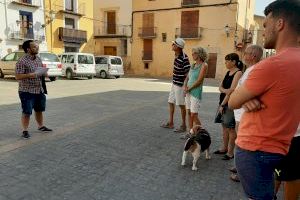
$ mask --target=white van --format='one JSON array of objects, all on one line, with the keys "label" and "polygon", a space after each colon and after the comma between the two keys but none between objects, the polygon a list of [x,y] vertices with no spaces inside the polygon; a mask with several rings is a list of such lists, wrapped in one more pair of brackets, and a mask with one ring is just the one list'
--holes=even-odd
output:
[{"label": "white van", "polygon": [[106,78],[109,76],[114,76],[117,78],[124,75],[123,62],[121,57],[108,55],[103,55],[99,56],[95,56],[96,68],[96,72],[97,76],[102,78]]},{"label": "white van", "polygon": [[91,79],[96,75],[95,66],[95,59],[93,54],[83,53],[69,52],[71,53],[64,53],[59,55],[62,65],[62,76],[64,76],[68,79],[72,79],[74,77],[87,77]]}]

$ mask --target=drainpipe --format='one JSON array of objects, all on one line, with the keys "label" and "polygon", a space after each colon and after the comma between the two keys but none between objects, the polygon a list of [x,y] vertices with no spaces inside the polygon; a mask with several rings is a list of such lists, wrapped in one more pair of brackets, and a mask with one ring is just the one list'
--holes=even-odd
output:
[{"label": "drainpipe", "polygon": [[4,0],[4,4],[5,16],[5,22],[6,26],[5,31],[6,29],[6,35],[8,39],[8,25],[7,12],[7,5],[6,0]]}]

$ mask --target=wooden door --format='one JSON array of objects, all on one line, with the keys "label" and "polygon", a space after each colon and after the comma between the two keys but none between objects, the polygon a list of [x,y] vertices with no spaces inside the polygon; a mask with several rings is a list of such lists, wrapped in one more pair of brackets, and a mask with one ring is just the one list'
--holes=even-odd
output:
[{"label": "wooden door", "polygon": [[116,12],[114,11],[109,11],[111,12],[107,12],[107,34],[116,34]]},{"label": "wooden door", "polygon": [[153,36],[154,34],[154,13],[144,13],[143,16],[143,35],[146,36]]},{"label": "wooden door", "polygon": [[152,51],[153,46],[152,39],[145,39],[144,42],[144,47],[143,56],[143,60],[152,60],[153,58],[153,49]]},{"label": "wooden door", "polygon": [[117,54],[117,48],[113,46],[105,46],[104,49],[104,55],[111,55],[116,56]]},{"label": "wooden door", "polygon": [[217,53],[209,53],[208,66],[208,70],[206,76],[206,78],[215,78],[216,72],[217,57]]},{"label": "wooden door", "polygon": [[196,38],[198,35],[199,17],[199,10],[195,10],[197,11],[182,11],[181,18],[181,37],[186,38]]}]

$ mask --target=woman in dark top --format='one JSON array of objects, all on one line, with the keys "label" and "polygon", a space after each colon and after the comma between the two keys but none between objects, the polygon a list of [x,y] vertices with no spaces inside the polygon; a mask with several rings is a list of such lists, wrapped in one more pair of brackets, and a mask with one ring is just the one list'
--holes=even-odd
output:
[{"label": "woman in dark top", "polygon": [[219,111],[224,114],[222,116],[223,139],[223,147],[213,153],[218,154],[224,154],[223,160],[229,160],[233,158],[234,154],[235,141],[236,137],[235,124],[234,114],[232,110],[228,108],[228,101],[231,93],[233,92],[237,85],[239,80],[242,76],[243,64],[239,59],[239,57],[236,53],[232,53],[225,56],[225,64],[228,71],[225,76],[219,88],[220,92],[221,92],[219,100]]}]

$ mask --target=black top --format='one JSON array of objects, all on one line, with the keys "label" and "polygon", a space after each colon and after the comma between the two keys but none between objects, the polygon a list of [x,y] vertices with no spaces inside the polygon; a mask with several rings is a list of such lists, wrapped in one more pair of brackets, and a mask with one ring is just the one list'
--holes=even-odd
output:
[{"label": "black top", "polygon": [[[239,71],[241,70],[237,70],[234,74],[230,75],[230,71],[227,72],[222,82],[222,85],[224,89],[228,89],[230,88],[235,75],[238,71]],[[223,101],[226,95],[225,93],[221,93],[219,99],[219,104],[220,106]],[[226,105],[224,106],[227,106],[227,102]]]},{"label": "black top", "polygon": [[182,87],[184,83],[184,81],[188,72],[190,68],[190,63],[188,57],[185,53],[182,53],[176,57],[174,61],[173,76],[173,84],[177,85],[178,86]]}]

